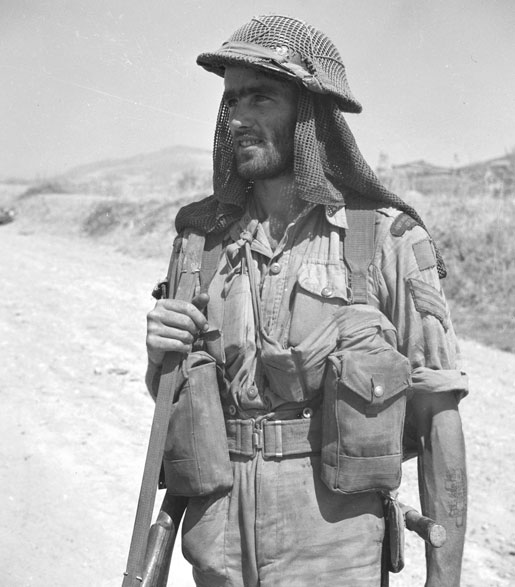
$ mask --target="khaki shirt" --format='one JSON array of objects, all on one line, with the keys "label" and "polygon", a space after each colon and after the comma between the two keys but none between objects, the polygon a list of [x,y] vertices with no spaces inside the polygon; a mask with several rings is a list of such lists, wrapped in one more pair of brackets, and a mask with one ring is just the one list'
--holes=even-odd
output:
[{"label": "khaki shirt", "polygon": [[[240,417],[251,417],[264,412],[302,408],[320,396],[320,389],[313,389],[308,397],[292,398],[287,389],[271,389],[259,357],[255,311],[253,307],[249,274],[246,269],[245,242],[249,242],[259,283],[255,285],[259,296],[263,332],[283,348],[295,348],[319,330],[317,341],[328,345],[323,329],[337,309],[350,303],[349,273],[344,260],[341,233],[348,226],[344,207],[335,212],[326,206],[309,206],[287,229],[276,249],[272,250],[262,227],[249,211],[230,229],[224,253],[209,287],[210,300],[207,310],[210,331],[206,338],[208,350],[223,365],[228,388],[222,396],[224,407]],[[437,270],[433,246],[425,230],[416,225],[396,237],[389,229],[400,212],[394,209],[379,209],[376,215],[376,252],[368,273],[369,303],[380,309],[396,328],[396,337],[391,343],[412,362],[412,392],[455,391],[460,398],[467,390],[466,378],[459,369],[459,351]],[[149,387],[155,387],[157,372],[150,368]]]}]

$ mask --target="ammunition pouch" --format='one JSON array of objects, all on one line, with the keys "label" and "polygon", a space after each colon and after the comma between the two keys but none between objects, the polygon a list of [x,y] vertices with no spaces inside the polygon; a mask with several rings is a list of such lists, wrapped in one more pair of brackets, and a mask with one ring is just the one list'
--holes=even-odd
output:
[{"label": "ammunition pouch", "polygon": [[338,335],[337,326],[332,318],[325,321],[316,328],[296,347],[284,348],[280,343],[261,330],[261,361],[272,391],[286,401],[293,402],[303,402],[311,399],[320,393],[323,383],[327,358],[336,346]]},{"label": "ammunition pouch", "polygon": [[410,382],[410,362],[387,341],[393,339],[396,329],[380,311],[370,305],[352,305],[341,309],[337,317],[341,336],[337,352],[330,354],[325,379],[323,404],[322,479],[328,488],[336,492],[349,493],[368,491],[390,491],[400,486],[402,470],[402,441],[406,403],[406,395]]},{"label": "ammunition pouch", "polygon": [[233,479],[223,413],[220,400],[217,367],[215,360],[204,351],[197,351],[190,354],[183,362],[173,405],[163,459],[166,486],[169,494],[190,497],[207,495],[228,490],[232,487]]}]

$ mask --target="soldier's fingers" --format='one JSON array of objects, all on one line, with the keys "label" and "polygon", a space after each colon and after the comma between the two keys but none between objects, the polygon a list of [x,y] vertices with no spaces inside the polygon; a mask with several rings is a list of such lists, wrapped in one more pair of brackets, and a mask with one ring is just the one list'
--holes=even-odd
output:
[{"label": "soldier's fingers", "polygon": [[190,331],[178,328],[168,326],[164,324],[159,324],[149,330],[149,335],[156,337],[156,340],[161,339],[165,339],[164,344],[168,340],[174,340],[186,345],[190,345],[194,342],[195,336]]},{"label": "soldier's fingers", "polygon": [[209,295],[206,293],[201,293],[193,298],[192,303],[197,309],[202,310],[206,307],[209,301]]},{"label": "soldier's fingers", "polygon": [[192,345],[182,341],[180,339],[163,337],[153,333],[148,333],[146,342],[148,354],[155,364],[160,364],[165,353],[169,352],[188,353],[192,351]]},{"label": "soldier's fingers", "polygon": [[[159,307],[172,312],[178,315],[184,316],[190,319],[194,324],[197,330],[202,330],[207,322],[206,318],[200,310],[194,305],[190,303],[178,300],[160,300],[156,306],[160,303]],[[178,318],[169,314],[166,319],[166,323],[172,326],[176,324],[170,323],[170,320],[177,322]],[[201,294],[200,298],[206,296],[208,297],[207,294]],[[180,318],[178,322],[183,323]],[[184,324],[188,324],[187,320]],[[187,327],[188,331],[191,328]]]}]

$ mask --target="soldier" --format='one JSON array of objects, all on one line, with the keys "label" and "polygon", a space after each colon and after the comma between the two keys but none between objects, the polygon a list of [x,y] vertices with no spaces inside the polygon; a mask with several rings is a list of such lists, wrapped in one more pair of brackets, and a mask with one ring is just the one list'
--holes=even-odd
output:
[{"label": "soldier", "polygon": [[457,367],[458,349],[440,279],[445,273],[444,264],[416,212],[382,185],[361,156],[342,113],[362,111],[349,88],[342,59],[327,36],[299,19],[270,15],[256,17],[235,32],[219,50],[198,56],[198,64],[224,79],[224,92],[217,122],[214,149],[214,195],[181,209],[176,219],[179,252],[183,230],[192,227],[218,243],[220,253],[207,291],[189,303],[171,299],[160,300],[148,317],[148,387],[154,395],[165,352],[189,353],[200,345],[214,357],[222,375],[221,397],[233,474],[232,489],[189,499],[183,527],[183,550],[198,586],[286,586],[339,585],[379,587],[384,566],[385,501],[399,483],[401,451],[397,445],[404,429],[404,457],[411,450],[418,454],[422,511],[446,527],[448,538],[444,548],[427,550],[428,587],[459,586],[466,513],[465,449],[457,403],[467,392],[466,378]]}]

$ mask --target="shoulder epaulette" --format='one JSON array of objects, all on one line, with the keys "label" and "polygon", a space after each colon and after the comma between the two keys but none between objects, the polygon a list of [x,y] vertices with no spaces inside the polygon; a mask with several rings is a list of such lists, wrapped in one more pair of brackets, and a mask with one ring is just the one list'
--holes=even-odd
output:
[{"label": "shoulder epaulette", "polygon": [[390,231],[393,236],[399,237],[404,235],[406,231],[410,230],[419,224],[416,220],[406,213],[402,213],[396,217],[391,226]]}]

